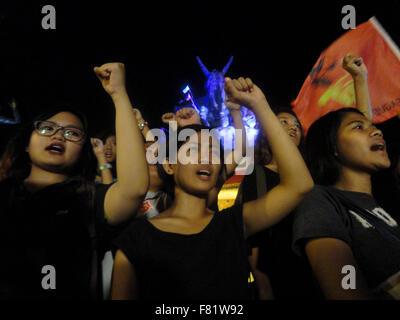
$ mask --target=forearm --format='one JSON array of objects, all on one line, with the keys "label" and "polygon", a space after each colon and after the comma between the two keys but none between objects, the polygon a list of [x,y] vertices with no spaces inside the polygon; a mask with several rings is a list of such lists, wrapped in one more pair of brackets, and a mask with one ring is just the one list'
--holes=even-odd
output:
[{"label": "forearm", "polygon": [[146,141],[147,134],[150,130],[148,126],[146,125],[144,125],[143,130],[141,130],[142,135]]},{"label": "forearm", "polygon": [[313,186],[313,181],[304,161],[298,149],[284,129],[276,116],[272,111],[267,101],[265,99],[264,102],[260,102],[253,110],[269,143],[278,167],[280,178],[280,185],[288,186],[300,193],[308,192]]},{"label": "forearm", "polygon": [[140,130],[128,95],[125,90],[125,92],[112,96],[116,111],[116,135],[117,147],[116,166],[118,181],[118,192],[125,198],[136,198],[144,195],[147,191],[149,180],[148,170],[145,153],[142,134]]},{"label": "forearm", "polygon": [[356,108],[361,112],[371,121],[372,119],[372,111],[369,94],[367,78],[367,77],[366,73],[365,75],[356,76],[352,79],[354,79],[354,84],[356,99]]},{"label": "forearm", "polygon": [[242,158],[246,153],[246,142],[247,144],[246,134],[240,110],[230,110],[235,130],[234,139],[234,149],[228,156],[225,162],[226,162],[227,176],[231,176],[234,172],[239,163]]},{"label": "forearm", "polygon": [[[240,156],[240,158],[246,154],[246,149],[247,141],[246,132],[241,114],[240,110],[232,110],[231,113],[232,118],[235,130],[235,152],[237,152]],[[236,135],[236,132],[241,133],[240,135]]]},{"label": "forearm", "polygon": [[113,183],[113,177],[111,169],[108,168],[106,169],[101,170],[100,167],[104,165],[108,164],[103,154],[99,155],[97,155],[97,161],[99,169],[101,173],[101,183],[104,184],[109,184]]},{"label": "forearm", "polygon": [[105,169],[101,171],[101,180],[102,184],[112,184],[114,180],[113,179],[112,173],[110,169]]},{"label": "forearm", "polygon": [[108,168],[106,169],[101,170],[101,180],[102,184],[110,184],[114,181],[111,169]]},{"label": "forearm", "polygon": [[142,136],[143,134],[144,139],[146,142],[151,141],[155,141],[155,137],[152,132],[148,125],[146,123],[142,131]]}]

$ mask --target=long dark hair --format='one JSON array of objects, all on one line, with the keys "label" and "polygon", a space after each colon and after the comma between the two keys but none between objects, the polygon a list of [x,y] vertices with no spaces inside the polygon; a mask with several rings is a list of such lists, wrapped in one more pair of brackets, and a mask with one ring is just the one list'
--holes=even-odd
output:
[{"label": "long dark hair", "polygon": [[[24,179],[29,175],[31,168],[31,162],[28,153],[26,152],[34,127],[34,122],[46,120],[61,112],[68,112],[73,114],[79,118],[83,125],[84,131],[88,133],[88,124],[85,116],[79,111],[70,106],[64,105],[53,107],[51,111],[40,114],[31,121],[22,127],[20,129],[13,138],[11,138],[0,161],[0,179],[2,180],[6,178],[15,178]],[[88,137],[86,137],[80,155],[79,159],[74,166],[68,173],[71,176],[78,176],[88,181],[94,180],[95,174],[95,163],[91,145]]]},{"label": "long dark hair", "polygon": [[363,115],[361,112],[354,108],[344,108],[330,112],[319,119],[310,126],[306,139],[305,146],[305,159],[315,183],[322,185],[334,185],[339,178],[341,165],[335,155],[337,148],[337,144],[338,130],[345,116],[350,113],[356,113]]},{"label": "long dark hair", "polygon": [[[258,134],[255,140],[254,147],[255,163],[262,165],[266,165],[270,163],[272,159],[273,155],[272,156],[272,151],[268,142],[261,129],[260,129]],[[301,137],[300,142],[298,147],[301,153],[303,153],[304,145],[304,133],[302,125],[295,112],[289,107],[280,106],[273,108],[273,111],[277,116],[282,113],[286,113],[290,114],[295,117],[298,122],[300,126]]]}]

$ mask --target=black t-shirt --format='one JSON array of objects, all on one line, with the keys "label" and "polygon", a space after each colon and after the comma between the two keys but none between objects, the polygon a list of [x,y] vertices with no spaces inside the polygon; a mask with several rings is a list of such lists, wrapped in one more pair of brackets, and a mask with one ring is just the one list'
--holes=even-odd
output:
[{"label": "black t-shirt", "polygon": [[[290,213],[277,224],[252,236],[248,239],[250,246],[259,248],[259,252],[257,268],[268,275],[275,299],[317,299],[321,298],[320,292],[313,285],[314,280],[312,274],[311,269],[308,263],[296,255],[292,250],[292,237],[293,213]],[[257,180],[255,169],[252,174],[245,177],[242,182],[243,202],[253,201],[257,199]],[[269,191],[280,183],[280,179],[279,174],[263,166],[265,176],[266,190]]]},{"label": "black t-shirt", "polygon": [[210,222],[199,234],[185,235],[161,231],[154,226],[146,219],[139,219],[133,222],[130,226],[115,242],[115,246],[123,252],[135,267],[139,291],[139,299],[173,299],[177,300],[218,299],[249,299],[248,282],[248,266],[246,248],[243,230],[242,211],[241,207],[232,207],[215,214]]},{"label": "black t-shirt", "polygon": [[352,250],[358,265],[367,283],[372,290],[390,276],[400,271],[400,229],[396,221],[378,205],[373,197],[365,193],[342,191],[332,187],[319,186],[317,185],[306,197],[296,210],[294,222],[294,231],[293,248],[300,255],[304,255],[305,243],[310,239],[330,237],[340,239],[348,244]]},{"label": "black t-shirt", "polygon": [[[257,177],[256,170],[254,170],[250,175],[246,175],[243,179],[240,186],[242,194],[242,203],[248,202],[256,200],[258,196],[257,187]],[[262,246],[267,241],[269,237],[271,232],[271,227],[270,229],[264,230],[254,235],[250,236],[247,240],[251,248]],[[265,183],[266,191],[269,191],[280,183],[280,179],[279,174],[263,166],[262,166],[265,176]]]},{"label": "black t-shirt", "polygon": [[[102,231],[98,228],[105,223],[104,214],[104,196],[109,186],[101,185],[83,192],[80,178],[71,178],[64,182],[51,185],[31,194],[25,188],[22,180],[8,179],[0,182],[0,201],[1,205],[0,218],[0,260],[0,299],[26,299],[31,300],[54,299],[85,299],[94,298],[90,291],[93,279],[96,280],[97,267],[94,254],[95,240]],[[43,289],[42,280],[47,284],[55,282],[55,289]],[[54,272],[44,269],[45,265],[54,267],[55,273],[55,278],[50,277]]]}]

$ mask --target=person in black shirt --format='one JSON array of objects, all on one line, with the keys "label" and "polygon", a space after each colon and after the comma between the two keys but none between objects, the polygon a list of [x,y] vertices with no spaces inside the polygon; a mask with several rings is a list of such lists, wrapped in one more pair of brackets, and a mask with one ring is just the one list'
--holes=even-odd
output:
[{"label": "person in black shirt", "polygon": [[[251,109],[257,117],[269,141],[280,169],[281,182],[267,194],[259,199],[245,203],[241,206],[215,212],[207,208],[207,200],[210,192],[215,186],[224,169],[220,162],[220,145],[214,138],[210,144],[207,135],[201,137],[200,130],[207,127],[197,125],[181,128],[180,133],[189,128],[193,129],[191,134],[185,135],[189,139],[178,144],[178,162],[173,164],[170,151],[168,160],[163,164],[169,183],[174,184],[174,198],[172,206],[155,217],[147,220],[138,220],[115,242],[117,249],[113,274],[112,299],[245,299],[249,298],[248,285],[248,265],[245,238],[276,223],[291,211],[313,187],[313,182],[300,153],[284,130],[279,121],[271,110],[263,93],[249,78],[233,80],[226,78],[225,90],[227,98],[226,103],[234,105],[239,109],[241,104]],[[186,163],[181,161],[183,154],[196,162]],[[202,144],[207,143],[204,138],[208,140],[209,149],[200,151]]]},{"label": "person in black shirt", "polygon": [[383,135],[362,113],[353,108],[344,108],[327,114],[318,120],[310,127],[306,140],[305,150],[306,160],[317,186],[306,197],[296,210],[293,232],[293,248],[298,254],[308,258],[320,288],[327,299],[352,299],[385,298],[387,294],[395,295],[400,282],[400,229],[398,224],[384,209],[379,206],[372,195],[371,176],[375,172],[388,168],[390,164]]},{"label": "person in black shirt", "polygon": [[119,142],[117,169],[122,179],[110,186],[100,186],[94,189],[93,182],[94,175],[89,173],[93,167],[89,160],[93,155],[87,133],[87,124],[84,117],[78,112],[64,107],[38,117],[10,142],[1,163],[2,180],[0,184],[1,219],[0,230],[0,255],[2,259],[0,266],[0,299],[85,299],[96,298],[100,296],[98,263],[101,259],[101,241],[110,226],[116,225],[130,218],[135,212],[147,190],[148,178],[143,142],[132,107],[125,89],[125,76],[124,65],[117,63],[110,63],[94,69],[106,92],[112,97],[116,110],[117,141]]},{"label": "person in black shirt", "polygon": [[[251,250],[249,260],[256,285],[258,298],[262,300],[278,299],[304,299],[317,298],[318,294],[309,283],[313,281],[310,267],[293,252],[291,247],[293,215],[289,214],[277,224],[252,236],[248,240]],[[255,170],[243,179],[239,189],[237,201],[248,202],[256,199],[279,184],[280,180],[277,164],[266,139],[261,132],[256,140],[255,151]],[[285,130],[297,147],[302,148],[304,137],[302,127],[295,113],[289,108],[280,107],[274,110],[277,117]]]}]

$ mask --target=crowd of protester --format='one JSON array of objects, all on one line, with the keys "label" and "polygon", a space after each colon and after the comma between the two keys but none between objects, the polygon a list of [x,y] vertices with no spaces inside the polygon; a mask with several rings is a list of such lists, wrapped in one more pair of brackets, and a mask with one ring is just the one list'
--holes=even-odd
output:
[{"label": "crowd of protester", "polygon": [[[120,63],[107,63],[93,70],[115,106],[115,129],[108,128],[96,138],[87,137],[88,124],[84,115],[70,106],[61,105],[25,124],[7,145],[0,162],[0,197],[1,201],[0,248],[0,299],[58,300],[63,299],[102,300],[113,299],[238,300],[337,299],[400,299],[400,237],[398,197],[400,193],[400,168],[399,147],[388,149],[382,132],[373,125],[367,85],[367,69],[360,57],[348,55],[343,60],[343,68],[353,76],[357,108],[344,108],[328,113],[313,123],[305,137],[300,120],[290,107],[271,107],[261,89],[249,78],[225,79],[225,105],[229,110],[235,129],[242,129],[234,138],[234,149],[226,155],[221,140],[201,134],[203,129],[212,129],[204,125],[196,109],[187,107],[160,116],[169,129],[164,140],[155,135],[139,109],[133,108],[125,86],[125,66]],[[242,180],[234,206],[218,210],[218,194],[226,181],[232,176],[246,152],[246,137],[241,112],[242,106],[252,110],[261,129],[255,143],[254,170]],[[173,162],[172,142],[177,144],[177,153],[184,152],[198,160],[194,163]],[[171,141],[180,133],[190,128],[191,135],[184,141]],[[161,157],[162,161],[150,163],[148,153]],[[205,162],[201,148],[206,143],[209,147]],[[353,272],[356,279],[347,278],[343,270]],[[166,154],[160,155],[159,146],[166,146]],[[54,279],[48,266],[55,267]],[[375,187],[377,181],[388,188]]]}]

